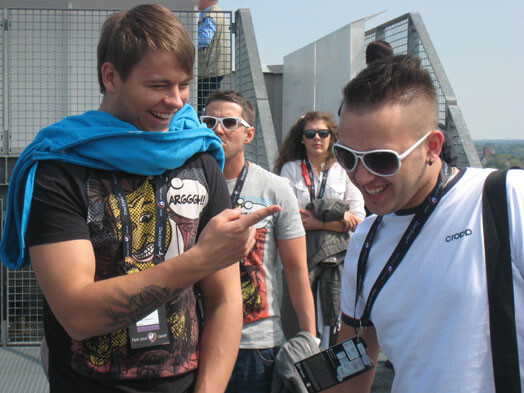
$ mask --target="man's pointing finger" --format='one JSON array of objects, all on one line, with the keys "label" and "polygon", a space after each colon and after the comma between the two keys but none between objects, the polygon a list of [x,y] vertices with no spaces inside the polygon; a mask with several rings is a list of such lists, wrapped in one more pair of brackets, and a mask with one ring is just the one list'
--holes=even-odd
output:
[{"label": "man's pointing finger", "polygon": [[278,205],[271,205],[273,206],[266,207],[262,209],[257,210],[254,212],[247,215],[242,216],[239,220],[247,227],[253,226],[258,222],[267,217],[280,211],[281,207]]}]

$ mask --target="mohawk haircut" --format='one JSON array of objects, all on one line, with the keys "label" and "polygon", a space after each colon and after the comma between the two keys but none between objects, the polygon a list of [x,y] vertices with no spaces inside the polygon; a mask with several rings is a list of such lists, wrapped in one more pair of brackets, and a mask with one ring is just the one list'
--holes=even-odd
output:
[{"label": "mohawk haircut", "polygon": [[362,111],[393,103],[407,104],[418,98],[425,98],[430,102],[437,105],[437,93],[429,72],[421,66],[421,60],[405,55],[397,55],[384,58],[373,63],[362,71],[343,88],[344,105],[352,111]]}]

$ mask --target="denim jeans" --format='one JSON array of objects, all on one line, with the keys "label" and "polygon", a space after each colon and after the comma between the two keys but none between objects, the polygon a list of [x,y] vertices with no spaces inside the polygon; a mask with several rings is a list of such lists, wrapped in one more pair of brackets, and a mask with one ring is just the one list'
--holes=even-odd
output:
[{"label": "denim jeans", "polygon": [[240,349],[232,375],[225,393],[269,393],[271,390],[274,365],[274,359],[280,348],[278,345],[277,347],[265,349]]}]

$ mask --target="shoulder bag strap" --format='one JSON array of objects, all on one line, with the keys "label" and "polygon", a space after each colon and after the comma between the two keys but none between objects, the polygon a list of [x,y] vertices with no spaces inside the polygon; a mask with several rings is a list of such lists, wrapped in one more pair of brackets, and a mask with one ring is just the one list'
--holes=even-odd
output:
[{"label": "shoulder bag strap", "polygon": [[509,234],[506,183],[507,170],[499,170],[490,174],[484,183],[483,198],[483,216],[484,238],[489,307],[491,345],[496,393],[521,393],[521,389],[516,331],[513,286]]}]

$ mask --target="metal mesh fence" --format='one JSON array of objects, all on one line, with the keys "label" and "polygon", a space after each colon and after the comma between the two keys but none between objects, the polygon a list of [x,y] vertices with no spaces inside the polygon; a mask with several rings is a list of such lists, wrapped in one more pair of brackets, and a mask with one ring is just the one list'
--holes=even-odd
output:
[{"label": "metal mesh fence", "polygon": [[[8,130],[9,142],[8,155],[17,155],[30,143],[38,130],[61,119],[66,116],[78,114],[97,108],[101,100],[96,68],[96,50],[102,24],[114,10],[53,10],[31,9],[9,9],[9,27],[7,31],[7,54],[9,91]],[[231,88],[231,30],[231,12],[220,12],[214,15],[222,29],[220,37],[215,37],[209,46],[223,54],[218,63],[218,75],[213,76],[214,69],[201,69],[198,64],[212,63],[214,58],[209,56],[209,51],[199,51],[194,71],[195,76],[189,101],[196,109],[197,96],[201,97],[217,87]],[[198,47],[198,12],[188,11],[174,12],[187,29],[194,42],[195,47]],[[203,80],[201,73],[207,78],[220,77],[221,84],[196,83]],[[2,119],[7,114],[1,113]]]},{"label": "metal mesh fence", "polygon": [[42,296],[37,282],[35,278],[32,269],[30,267],[15,271],[8,271],[7,278],[7,321],[8,325],[7,344],[30,343],[39,343],[43,334],[43,318]]},{"label": "metal mesh fence", "polygon": [[409,54],[420,57],[422,61],[422,65],[428,70],[436,87],[438,96],[439,108],[439,121],[445,123],[446,117],[445,98],[436,75],[424,49],[422,42],[418,41],[414,48],[409,48],[408,44],[410,31],[410,26],[409,15],[405,15],[402,19],[394,21],[390,23],[366,32],[365,41],[366,45],[373,40],[383,40],[388,42],[392,47],[395,54]]},{"label": "metal mesh fence", "polygon": [[[0,118],[4,128],[0,134],[0,138],[7,138],[8,143],[0,143],[0,147],[7,146],[2,152],[13,159],[29,144],[40,129],[66,116],[78,114],[98,108],[102,97],[98,82],[96,66],[96,50],[102,24],[116,10],[90,10],[8,9],[8,26],[0,30]],[[17,271],[7,270],[2,265],[1,272],[2,295],[0,306],[3,323],[0,330],[3,334],[2,344],[25,344],[38,343],[43,335],[42,310],[42,296],[31,267]],[[222,76],[220,88],[231,88],[231,12],[219,12],[214,16],[224,29],[219,39],[215,39],[214,45],[226,55],[221,58],[221,69],[228,72]],[[199,12],[177,10],[176,15],[188,31],[196,48],[198,47],[198,32]],[[189,101],[196,109],[198,97],[204,95],[203,88],[198,89],[199,71],[198,61],[200,52],[195,61],[193,82]],[[3,78],[7,74],[7,84]],[[4,104],[7,98],[7,111]]]},{"label": "metal mesh fence", "polygon": [[[199,114],[203,114],[206,99],[213,90],[224,89],[231,89],[232,53],[231,12],[213,12],[199,17],[198,23],[199,27],[198,52],[198,84],[197,88],[198,94],[196,109]],[[213,37],[210,41],[208,32],[210,28],[208,16],[213,18],[215,26],[215,32]]]},{"label": "metal mesh fence", "polygon": [[73,11],[55,10],[27,10],[10,10],[9,16],[10,26],[8,43],[9,117],[9,154],[20,153],[27,144],[31,141],[38,130],[70,114],[77,114],[89,108],[96,108],[99,103],[100,95],[96,86],[96,56],[92,56],[96,50],[96,36],[101,23],[107,15],[90,15],[90,22],[85,24],[81,35],[77,22],[78,16]]}]

